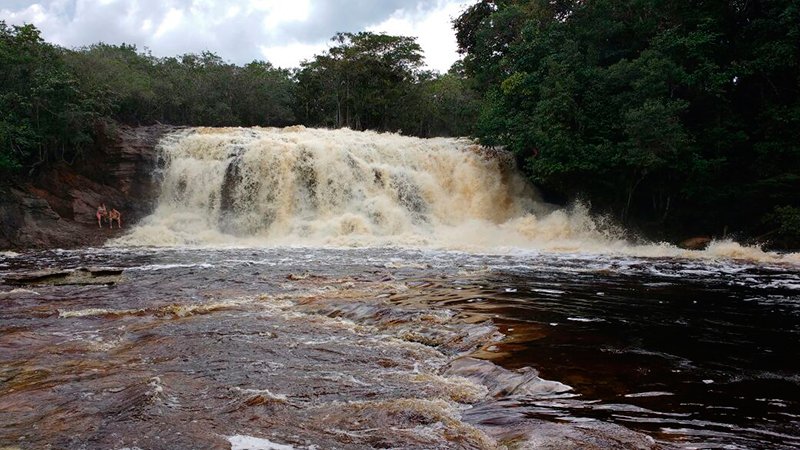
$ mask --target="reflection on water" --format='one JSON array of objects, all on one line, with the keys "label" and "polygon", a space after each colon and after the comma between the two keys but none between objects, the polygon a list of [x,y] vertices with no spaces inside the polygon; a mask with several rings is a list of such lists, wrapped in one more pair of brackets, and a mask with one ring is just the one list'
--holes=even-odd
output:
[{"label": "reflection on water", "polygon": [[797,266],[740,262],[544,254],[490,255],[388,249],[108,249],[0,255],[0,277],[46,268],[113,267],[125,269],[115,284],[0,285],[0,446],[27,448],[475,448],[652,447],[793,448],[800,446],[800,271]]}]

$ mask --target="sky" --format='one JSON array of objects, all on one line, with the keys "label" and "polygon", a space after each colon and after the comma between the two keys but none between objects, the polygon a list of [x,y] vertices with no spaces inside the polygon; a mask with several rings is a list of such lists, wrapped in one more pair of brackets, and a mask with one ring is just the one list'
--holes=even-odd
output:
[{"label": "sky", "polygon": [[140,49],[148,48],[155,56],[172,56],[209,50],[230,62],[242,64],[255,60],[266,60],[279,67],[298,67],[300,62],[324,51],[329,47],[331,37],[338,32],[368,31],[416,37],[425,54],[427,67],[445,73],[457,58],[455,38],[450,21],[476,0],[242,0],[236,1],[200,0],[0,0],[0,19],[11,25],[31,23],[41,30],[46,41],[69,48],[79,47],[99,42],[114,44],[134,44]]}]

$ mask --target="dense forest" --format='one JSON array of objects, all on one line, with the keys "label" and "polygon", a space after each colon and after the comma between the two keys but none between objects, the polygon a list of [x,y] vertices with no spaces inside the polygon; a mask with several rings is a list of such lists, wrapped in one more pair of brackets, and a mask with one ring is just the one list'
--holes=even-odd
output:
[{"label": "dense forest", "polygon": [[471,135],[487,146],[502,146],[514,152],[521,167],[550,200],[563,203],[577,198],[654,238],[674,238],[694,234],[724,235],[731,233],[794,248],[800,243],[800,4],[793,0],[700,2],[654,0],[482,0],[465,10],[453,23],[462,58],[445,74],[423,70],[423,51],[413,38],[365,32],[335,34],[329,49],[289,71],[258,60],[240,67],[211,52],[161,58],[130,45],[97,44],[68,50],[45,42],[34,25],[0,27],[0,171],[19,177],[32,176],[48,164],[74,161],[116,123],[227,126],[280,126],[292,124],[389,131],[425,137]]},{"label": "dense forest", "polygon": [[726,234],[726,230],[764,239],[783,246],[798,246],[800,231],[800,4],[795,0],[693,2],[664,0],[498,0],[477,2],[454,21],[466,73],[484,99],[474,133],[483,143],[510,147],[534,182],[555,198],[587,197],[596,210],[609,212],[625,223],[653,232]]}]

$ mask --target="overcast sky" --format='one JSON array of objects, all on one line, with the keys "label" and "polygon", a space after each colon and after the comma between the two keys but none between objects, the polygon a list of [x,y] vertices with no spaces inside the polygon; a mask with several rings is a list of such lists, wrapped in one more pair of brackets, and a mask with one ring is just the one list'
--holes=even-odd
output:
[{"label": "overcast sky", "polygon": [[47,41],[71,48],[101,42],[115,44],[126,43],[148,48],[158,57],[210,50],[229,61],[240,64],[257,59],[266,60],[279,67],[296,67],[304,59],[309,59],[327,48],[331,37],[337,32],[369,31],[417,37],[424,51],[428,67],[444,73],[457,58],[454,34],[450,21],[476,0],[243,0],[237,1],[199,0],[0,0],[0,19],[9,24],[34,23]]}]

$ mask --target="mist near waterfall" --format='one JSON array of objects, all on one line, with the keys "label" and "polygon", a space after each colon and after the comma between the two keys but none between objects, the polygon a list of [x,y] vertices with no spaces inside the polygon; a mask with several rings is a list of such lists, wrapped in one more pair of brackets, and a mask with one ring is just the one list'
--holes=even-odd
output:
[{"label": "mist near waterfall", "polygon": [[379,247],[425,248],[482,252],[537,251],[577,253],[618,253],[638,256],[735,258],[798,261],[797,254],[776,255],[730,241],[713,242],[705,252],[687,251],[668,244],[635,242],[610,220],[590,215],[587,206],[578,204],[570,208],[560,208],[542,201],[534,189],[517,170],[511,154],[482,147],[467,138],[423,139],[384,133],[292,127],[282,128],[191,128],[165,136],[160,143],[161,163],[154,176],[161,178],[161,191],[155,211],[128,234],[111,242],[116,246],[170,246],[224,247],[279,246]]}]

